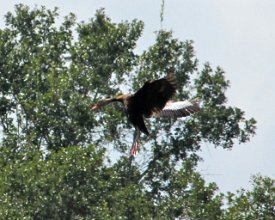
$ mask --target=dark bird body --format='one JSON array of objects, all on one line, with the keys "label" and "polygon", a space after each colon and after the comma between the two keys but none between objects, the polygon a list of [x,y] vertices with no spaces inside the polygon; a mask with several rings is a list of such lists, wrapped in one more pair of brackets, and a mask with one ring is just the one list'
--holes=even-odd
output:
[{"label": "dark bird body", "polygon": [[175,76],[171,74],[167,76],[167,77],[152,81],[147,81],[135,94],[121,95],[116,97],[103,100],[92,106],[92,110],[96,110],[103,106],[108,104],[112,102],[120,102],[124,105],[128,119],[132,123],[135,128],[137,132],[131,150],[131,155],[136,155],[138,148],[138,142],[141,131],[148,136],[149,134],[144,122],[144,117],[148,118],[152,116],[173,117],[183,117],[191,114],[195,112],[199,111],[199,106],[197,102],[188,101],[180,102],[168,102],[174,94],[176,90],[177,85]]}]

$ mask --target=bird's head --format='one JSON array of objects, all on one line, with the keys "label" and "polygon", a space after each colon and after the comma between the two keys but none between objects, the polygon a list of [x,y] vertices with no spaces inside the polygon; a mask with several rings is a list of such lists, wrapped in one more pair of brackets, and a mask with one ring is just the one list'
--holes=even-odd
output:
[{"label": "bird's head", "polygon": [[91,106],[91,110],[94,111],[98,110],[100,107],[101,106],[97,103],[98,104],[95,104]]}]

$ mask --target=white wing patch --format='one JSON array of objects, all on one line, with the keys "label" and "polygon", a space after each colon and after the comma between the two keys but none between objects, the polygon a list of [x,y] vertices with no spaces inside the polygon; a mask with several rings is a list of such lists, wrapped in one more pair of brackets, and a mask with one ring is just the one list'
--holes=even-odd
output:
[{"label": "white wing patch", "polygon": [[196,100],[190,100],[192,101],[185,100],[187,101],[168,102],[164,108],[160,111],[154,114],[154,116],[159,117],[169,117],[173,118],[184,117],[188,116],[200,110],[199,102]]}]

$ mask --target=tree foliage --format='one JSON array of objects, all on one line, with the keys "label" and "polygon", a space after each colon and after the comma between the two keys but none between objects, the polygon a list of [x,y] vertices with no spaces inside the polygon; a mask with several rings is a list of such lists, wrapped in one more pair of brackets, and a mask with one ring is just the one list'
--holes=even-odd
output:
[{"label": "tree foliage", "polygon": [[270,220],[275,218],[275,182],[272,178],[256,175],[251,178],[252,182],[253,189],[250,191],[242,189],[237,192],[236,194],[232,193],[228,193],[227,197],[228,205],[228,209],[226,215],[228,219],[266,219]]},{"label": "tree foliage", "polygon": [[[13,218],[22,219],[118,219],[209,219],[252,219],[272,219],[274,215],[274,181],[267,177],[253,178],[254,190],[225,195],[220,194],[215,183],[207,184],[196,170],[197,163],[200,158],[197,153],[207,142],[222,148],[232,148],[235,141],[246,142],[255,134],[256,122],[253,118],[247,120],[241,108],[227,106],[225,93],[229,86],[229,81],[225,79],[225,72],[219,67],[214,69],[207,63],[200,69],[194,50],[192,41],[183,42],[173,37],[172,32],[161,30],[156,33],[156,39],[153,45],[140,54],[135,53],[137,42],[142,33],[144,24],[138,20],[113,23],[103,10],[98,10],[93,18],[86,22],[77,23],[75,15],[69,13],[58,26],[60,20],[57,8],[50,10],[43,7],[31,9],[24,5],[16,5],[15,12],[6,14],[6,27],[0,31],[0,126],[2,131],[0,152],[0,214],[3,219]],[[140,154],[131,164],[127,156],[132,139],[131,129],[120,106],[116,105],[106,106],[103,112],[95,114],[89,110],[90,104],[96,100],[123,92],[133,92],[147,80],[161,77],[172,71],[177,77],[179,86],[175,99],[199,98],[202,103],[202,111],[186,120],[158,120],[150,119],[150,137],[142,137],[142,146]],[[223,206],[224,201],[228,201],[228,207]]]}]

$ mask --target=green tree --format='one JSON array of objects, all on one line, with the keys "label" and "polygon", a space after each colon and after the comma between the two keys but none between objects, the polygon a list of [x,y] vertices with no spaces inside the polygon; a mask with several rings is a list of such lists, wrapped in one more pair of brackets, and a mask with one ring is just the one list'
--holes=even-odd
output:
[{"label": "green tree", "polygon": [[236,194],[232,193],[228,193],[227,198],[228,203],[228,207],[226,215],[226,219],[253,219],[270,220],[275,218],[275,180],[268,177],[265,177],[258,175],[252,177],[252,185],[253,187],[251,191],[243,189],[239,190]]},{"label": "green tree", "polygon": [[[195,169],[199,158],[197,153],[207,142],[226,149],[231,148],[236,140],[242,143],[247,142],[251,136],[255,134],[256,122],[253,118],[246,120],[243,110],[226,105],[225,91],[230,86],[221,67],[214,69],[207,63],[199,71],[198,62],[195,56],[192,40],[183,42],[173,37],[172,32],[161,30],[157,32],[155,43],[141,54],[135,52],[138,38],[142,35],[143,23],[136,20],[129,22],[113,23],[103,10],[98,10],[94,17],[87,22],[77,23],[75,15],[69,13],[58,26],[56,22],[59,18],[58,9],[49,10],[44,7],[31,9],[27,6],[19,4],[15,8],[15,13],[6,14],[6,27],[0,31],[0,126],[2,131],[0,153],[0,216],[4,219],[115,219],[119,218],[124,219],[218,219],[238,215],[234,204],[238,197],[219,194],[216,183],[207,184]],[[102,112],[94,114],[89,108],[91,104],[99,99],[127,91],[133,92],[149,79],[162,77],[171,71],[177,76],[179,87],[175,99],[199,98],[202,103],[202,111],[186,120],[150,119],[150,137],[142,137],[140,154],[132,163],[128,158],[132,137],[129,125],[123,111],[119,105],[106,106]],[[229,202],[228,209],[223,209],[223,201],[227,198]],[[256,210],[257,216],[266,211],[259,206]],[[268,203],[272,204],[272,193]],[[255,187],[254,194],[260,195]],[[247,199],[251,194],[243,194]]]}]

